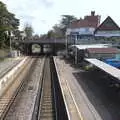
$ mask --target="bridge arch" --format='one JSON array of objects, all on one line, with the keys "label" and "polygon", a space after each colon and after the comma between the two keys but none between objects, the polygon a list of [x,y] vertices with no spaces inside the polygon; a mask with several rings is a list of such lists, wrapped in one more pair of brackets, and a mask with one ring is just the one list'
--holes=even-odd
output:
[{"label": "bridge arch", "polygon": [[40,45],[35,43],[36,44],[32,44],[31,47],[32,54],[40,54],[41,52],[41,46]]},{"label": "bridge arch", "polygon": [[53,49],[53,45],[48,44],[44,44],[43,46],[43,50],[44,54],[48,54],[52,53]]},{"label": "bridge arch", "polygon": [[28,47],[26,46],[28,50],[29,55],[34,55],[32,56],[36,55],[39,55],[43,53],[43,45],[36,43],[31,43],[33,44],[29,44]]}]

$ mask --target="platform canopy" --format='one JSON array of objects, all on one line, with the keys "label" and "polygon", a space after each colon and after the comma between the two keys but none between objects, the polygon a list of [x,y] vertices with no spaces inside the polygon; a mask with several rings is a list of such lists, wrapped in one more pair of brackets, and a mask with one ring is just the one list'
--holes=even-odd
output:
[{"label": "platform canopy", "polygon": [[119,80],[120,80],[120,70],[112,66],[101,61],[97,59],[93,59],[89,58],[91,59],[87,58],[85,60],[90,63],[94,65],[107,73],[116,78]]}]

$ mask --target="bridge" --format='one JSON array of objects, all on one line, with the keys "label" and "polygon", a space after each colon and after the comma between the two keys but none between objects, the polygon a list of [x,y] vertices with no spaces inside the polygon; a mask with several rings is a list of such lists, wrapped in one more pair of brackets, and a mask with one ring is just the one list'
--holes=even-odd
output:
[{"label": "bridge", "polygon": [[61,49],[65,48],[65,39],[47,39],[43,40],[29,40],[21,42],[21,44],[23,48],[24,53],[27,55],[33,55],[32,50],[32,45],[36,44],[39,45],[41,50],[40,51],[38,54],[45,54],[46,48],[48,51],[48,53],[55,55],[59,49]]}]

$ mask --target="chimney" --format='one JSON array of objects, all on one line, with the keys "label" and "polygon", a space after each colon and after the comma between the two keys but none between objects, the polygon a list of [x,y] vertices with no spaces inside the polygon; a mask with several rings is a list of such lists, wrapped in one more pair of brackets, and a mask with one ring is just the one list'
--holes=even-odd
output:
[{"label": "chimney", "polygon": [[91,11],[91,16],[95,16],[95,11]]}]

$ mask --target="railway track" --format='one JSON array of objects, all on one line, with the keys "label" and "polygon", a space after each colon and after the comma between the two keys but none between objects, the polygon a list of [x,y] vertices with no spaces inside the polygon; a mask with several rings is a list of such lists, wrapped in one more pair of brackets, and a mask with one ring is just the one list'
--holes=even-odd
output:
[{"label": "railway track", "polygon": [[41,93],[40,108],[39,113],[38,120],[42,120],[46,119],[49,120],[47,119],[51,120],[55,120],[56,116],[54,103],[54,99],[53,88],[54,90],[52,83],[53,83],[51,77],[50,61],[50,60],[48,57],[45,62],[44,69],[43,77],[42,86],[41,91],[42,89]]},{"label": "railway track", "polygon": [[32,120],[60,120],[65,119],[63,120],[68,120],[67,115],[67,114],[65,106],[63,99],[63,98],[59,84],[56,71],[55,69],[54,62],[52,57],[46,57],[46,58],[43,69],[42,74],[42,76],[39,86],[38,94],[36,98],[36,102],[34,108],[33,114],[32,116]]},{"label": "railway track", "polygon": [[39,86],[38,93],[37,98],[36,96],[36,101],[32,117],[32,120],[56,120],[56,112],[54,98],[54,88],[52,79],[51,74],[50,58],[48,57],[47,56],[44,63],[43,72],[42,70],[42,75]]},{"label": "railway track", "polygon": [[[23,75],[24,77],[27,73],[30,67],[34,61],[34,60],[29,58],[29,60],[27,60],[25,65],[23,66],[22,67],[22,68],[19,74],[21,75],[16,77],[14,82],[9,86],[9,89],[8,87],[4,93],[5,94],[1,96],[0,99],[0,120],[4,120],[6,115],[14,101],[17,95],[22,88],[24,83]],[[29,62],[29,66],[28,64]]]},{"label": "railway track", "polygon": [[[42,57],[40,64],[39,61],[40,60],[39,58],[33,59],[29,59],[31,60],[25,62],[29,63],[24,66],[22,72],[21,70],[20,76],[17,77],[14,83],[12,83],[10,87],[4,95],[0,99],[0,120],[12,120],[23,119],[27,120],[28,118],[32,120],[63,120],[61,119],[68,120],[67,117],[67,116],[61,91],[58,80],[57,79],[57,75],[55,71],[54,64],[53,62],[51,65],[51,60],[53,60],[49,57],[45,57],[47,58]],[[30,107],[30,110],[28,110],[29,106],[33,105],[32,106],[34,107]],[[24,107],[26,104],[26,106],[23,110],[23,105]],[[19,79],[18,77],[23,77]],[[22,103],[19,102],[22,101]],[[55,78],[53,77],[56,76]],[[13,112],[14,109],[14,114]]]}]

